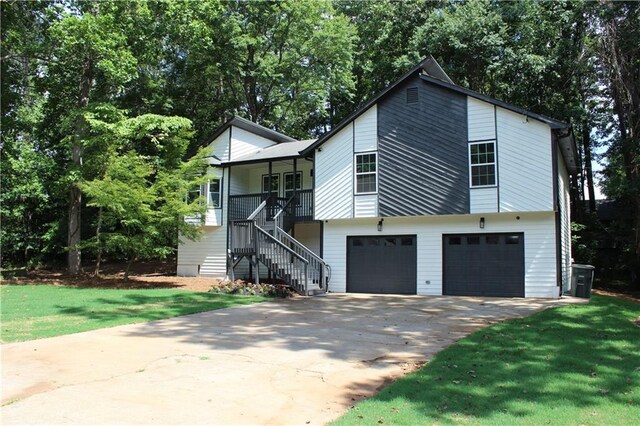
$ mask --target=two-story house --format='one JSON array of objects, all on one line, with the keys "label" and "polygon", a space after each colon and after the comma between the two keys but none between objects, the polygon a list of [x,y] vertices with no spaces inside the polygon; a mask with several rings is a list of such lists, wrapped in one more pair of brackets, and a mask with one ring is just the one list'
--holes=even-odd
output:
[{"label": "two-story house", "polygon": [[431,57],[415,67],[317,140],[299,141],[239,118],[231,119],[211,137],[210,181],[203,191],[209,201],[204,237],[198,241],[183,241],[178,250],[178,274],[256,278],[269,275],[284,280],[303,293],[328,291],[440,295],[470,295],[520,297],[558,297],[570,282],[570,235],[569,198],[570,176],[577,172],[577,157],[571,126],[455,85]]}]

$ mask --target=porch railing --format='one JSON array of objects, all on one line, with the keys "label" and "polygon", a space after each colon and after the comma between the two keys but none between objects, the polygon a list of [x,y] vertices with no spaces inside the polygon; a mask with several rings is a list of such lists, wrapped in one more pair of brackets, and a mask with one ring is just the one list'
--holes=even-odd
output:
[{"label": "porch railing", "polygon": [[313,220],[313,211],[314,201],[313,192],[312,188],[307,190],[303,190],[297,191],[297,198],[294,209],[296,220],[303,221],[308,221]]},{"label": "porch railing", "polygon": [[[228,221],[243,220],[249,217],[249,215],[257,209],[263,201],[268,200],[267,211],[267,215],[272,217],[279,212],[288,200],[286,198],[276,197],[274,193],[270,199],[267,193],[261,193],[257,194],[253,194],[233,195],[229,196]],[[291,213],[297,221],[308,221],[313,219],[313,190],[310,189],[297,191],[297,200],[291,207]]]},{"label": "porch railing", "polygon": [[268,194],[258,193],[260,194],[249,194],[229,196],[228,220],[232,221],[237,220],[243,220],[248,218],[260,205],[264,201],[268,198]]}]

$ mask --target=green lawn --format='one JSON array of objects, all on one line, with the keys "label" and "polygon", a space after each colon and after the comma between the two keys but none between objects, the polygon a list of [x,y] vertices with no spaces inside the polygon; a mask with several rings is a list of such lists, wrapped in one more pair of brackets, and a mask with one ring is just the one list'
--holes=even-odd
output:
[{"label": "green lawn", "polygon": [[640,304],[630,301],[594,295],[589,305],[576,305],[547,310],[526,318],[512,320],[478,331],[436,355],[433,360],[415,373],[405,376],[370,399],[357,405],[334,423],[340,425],[399,424],[403,425],[446,424],[452,423],[506,425],[516,424],[537,425],[553,424],[580,425],[640,425],[640,328],[631,321],[640,317]]},{"label": "green lawn", "polygon": [[21,286],[5,285],[0,287],[1,306],[0,313],[1,340],[5,342],[22,341],[73,333],[125,324],[149,321],[264,301],[264,297],[255,297],[220,294],[198,293],[181,290],[163,289],[141,289],[127,290],[65,287],[44,285],[27,285]]}]

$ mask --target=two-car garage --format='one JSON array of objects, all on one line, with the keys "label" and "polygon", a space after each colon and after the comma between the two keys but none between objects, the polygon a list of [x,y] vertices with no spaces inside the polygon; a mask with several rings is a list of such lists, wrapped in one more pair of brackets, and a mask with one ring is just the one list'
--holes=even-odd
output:
[{"label": "two-car garage", "polygon": [[[443,295],[511,297],[524,297],[524,233],[486,233],[484,234],[447,234],[442,236]],[[417,294],[417,251],[418,239],[416,235],[397,235],[395,236],[347,236],[347,292],[360,293],[408,294]]]}]

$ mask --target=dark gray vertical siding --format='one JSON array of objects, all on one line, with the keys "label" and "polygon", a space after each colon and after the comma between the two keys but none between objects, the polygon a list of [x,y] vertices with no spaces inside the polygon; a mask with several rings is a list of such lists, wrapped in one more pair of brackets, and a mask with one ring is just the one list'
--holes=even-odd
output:
[{"label": "dark gray vertical siding", "polygon": [[[426,83],[417,76],[406,81],[378,103],[379,171],[379,211],[381,216],[406,216],[460,214],[469,213],[467,130],[467,105],[466,96]],[[406,91],[410,87],[418,87],[418,103],[407,104]]]}]

